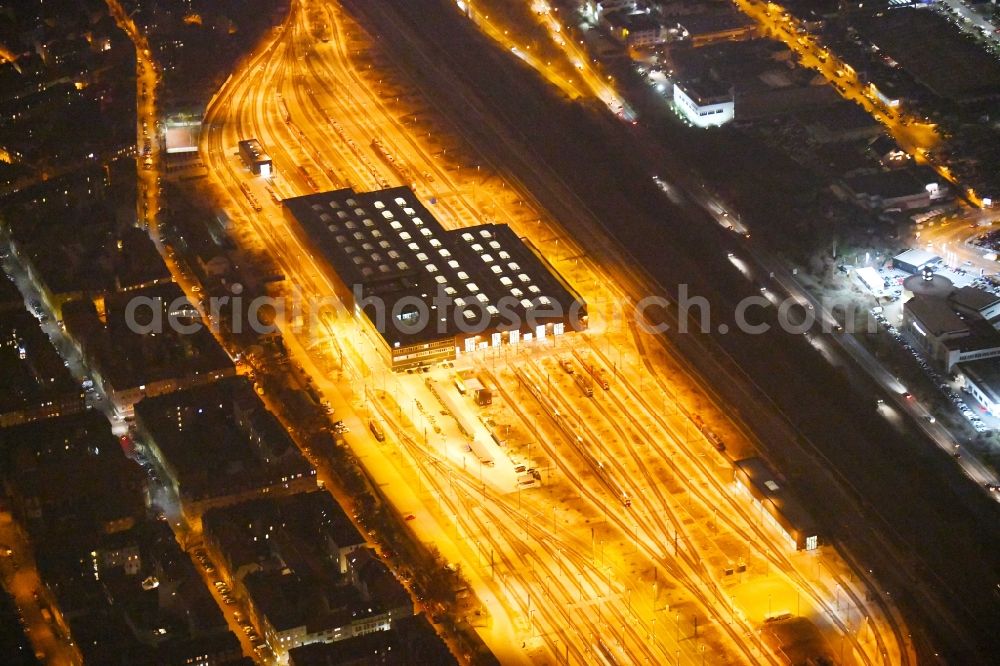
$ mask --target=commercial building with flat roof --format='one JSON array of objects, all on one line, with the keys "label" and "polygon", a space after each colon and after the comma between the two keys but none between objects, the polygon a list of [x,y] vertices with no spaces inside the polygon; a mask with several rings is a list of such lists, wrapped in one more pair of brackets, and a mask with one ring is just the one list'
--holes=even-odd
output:
[{"label": "commercial building with flat roof", "polygon": [[273,176],[273,166],[271,158],[268,156],[257,139],[253,139],[243,140],[238,143],[239,151],[241,157],[252,173],[267,178]]},{"label": "commercial building with flat roof", "polygon": [[699,127],[707,127],[720,126],[734,119],[735,115],[735,99],[731,89],[723,84],[705,79],[699,79],[682,82],[675,82],[673,90],[673,98],[675,106],[691,123]]},{"label": "commercial building with flat roof", "polygon": [[893,258],[893,266],[898,269],[908,273],[916,274],[940,260],[939,256],[928,251],[920,249],[911,249],[903,252]]},{"label": "commercial building with flat roof", "polygon": [[874,210],[913,210],[926,208],[944,196],[949,189],[947,183],[938,177],[933,171],[911,166],[906,168],[853,175],[843,179],[843,185],[857,203],[866,208]]},{"label": "commercial building with flat roof", "polygon": [[957,289],[948,298],[956,310],[984,319],[996,327],[1000,327],[1000,296],[987,290],[967,285]]},{"label": "commercial building with flat roof", "polygon": [[606,25],[611,36],[629,48],[644,48],[665,43],[670,35],[667,28],[654,16],[646,10],[634,10],[623,9],[606,13],[602,17],[602,22]]},{"label": "commercial building with flat roof", "polygon": [[782,530],[787,536],[790,545],[797,550],[812,550],[817,548],[821,542],[812,517],[798,501],[786,491],[766,462],[757,456],[735,462],[735,477],[759,505],[762,519],[766,516],[768,521]]},{"label": "commercial building with flat roof", "polygon": [[683,17],[678,24],[678,30],[683,37],[690,40],[693,46],[697,47],[720,41],[735,41],[753,39],[758,33],[757,24],[744,14],[734,9],[728,8],[717,12],[693,14]]},{"label": "commercial building with flat roof", "polygon": [[929,358],[938,364],[948,373],[958,363],[1000,357],[1000,332],[978,314],[959,311],[951,297],[946,298],[924,295],[916,295],[905,303],[903,309],[904,325],[911,333],[917,344]]},{"label": "commercial building with flat roof", "polygon": [[505,224],[486,224],[446,231],[409,188],[400,187],[362,194],[346,189],[283,199],[285,215],[313,253],[322,259],[340,303],[375,331],[394,370],[399,370],[454,359],[456,355],[486,347],[520,343],[587,327],[586,303],[527,240],[519,237]]},{"label": "commercial building with flat roof", "polygon": [[995,359],[982,359],[957,364],[959,379],[964,389],[973,396],[980,405],[990,414],[996,418],[1000,418],[1000,363]]}]

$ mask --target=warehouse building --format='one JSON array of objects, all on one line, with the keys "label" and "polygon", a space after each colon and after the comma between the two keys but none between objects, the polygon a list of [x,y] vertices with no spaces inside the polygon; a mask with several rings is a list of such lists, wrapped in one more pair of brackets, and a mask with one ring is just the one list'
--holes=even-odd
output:
[{"label": "warehouse building", "polygon": [[273,175],[273,166],[271,158],[266,154],[258,140],[254,138],[238,142],[239,152],[242,159],[253,174],[268,178]]},{"label": "warehouse building", "polygon": [[735,116],[735,99],[731,88],[724,84],[708,79],[700,79],[683,82],[676,82],[673,91],[674,105],[692,125],[705,128],[722,125],[733,120]]},{"label": "warehouse building", "polygon": [[368,193],[345,189],[284,199],[284,212],[315,255],[322,258],[339,301],[376,332],[394,371],[455,359],[458,354],[485,348],[536,340],[587,327],[586,303],[527,240],[518,237],[506,224],[483,224],[456,230],[445,230],[408,187],[399,187]]},{"label": "warehouse building", "polygon": [[893,266],[902,271],[913,274],[919,274],[925,269],[934,265],[940,262],[940,257],[928,251],[920,249],[909,249],[897,255],[893,259]]},{"label": "warehouse building", "polygon": [[800,503],[779,483],[776,475],[765,461],[757,456],[735,462],[735,476],[739,483],[737,487],[749,494],[760,513],[760,522],[772,525],[783,532],[790,547],[796,550],[815,550],[822,543],[812,517]]}]

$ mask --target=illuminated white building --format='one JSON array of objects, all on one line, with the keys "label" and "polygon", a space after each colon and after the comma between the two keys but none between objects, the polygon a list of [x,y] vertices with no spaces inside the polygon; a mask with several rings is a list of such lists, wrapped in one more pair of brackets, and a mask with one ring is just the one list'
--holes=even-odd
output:
[{"label": "illuminated white building", "polygon": [[700,82],[675,83],[673,97],[675,105],[685,118],[695,125],[704,128],[722,125],[733,120],[735,116],[735,105],[732,90],[724,89],[716,84]]}]

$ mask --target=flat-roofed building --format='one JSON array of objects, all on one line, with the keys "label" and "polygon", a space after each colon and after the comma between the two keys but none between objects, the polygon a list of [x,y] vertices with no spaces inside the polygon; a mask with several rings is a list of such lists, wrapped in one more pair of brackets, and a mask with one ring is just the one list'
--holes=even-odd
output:
[{"label": "flat-roofed building", "polygon": [[951,293],[949,299],[956,310],[981,318],[989,322],[995,327],[1000,327],[1000,296],[984,289],[971,286],[964,286]]},{"label": "flat-roofed building", "polygon": [[283,203],[286,216],[314,254],[321,258],[341,304],[374,330],[393,369],[398,370],[453,359],[460,353],[543,338],[587,327],[586,303],[527,240],[519,237],[505,224],[484,224],[446,231],[409,188],[399,187],[368,193],[345,189],[285,199]]},{"label": "flat-roofed building", "polygon": [[735,462],[735,473],[739,486],[746,490],[761,509],[761,518],[781,529],[787,537],[789,546],[797,550],[814,550],[822,543],[812,517],[794,496],[789,494],[767,463],[759,457],[752,457]]},{"label": "flat-roofed building", "polygon": [[632,10],[624,9],[604,14],[602,20],[611,36],[629,48],[645,48],[665,43],[669,35],[667,28],[654,16],[647,10]]},{"label": "flat-roofed building", "polygon": [[241,140],[238,145],[240,155],[247,167],[256,175],[268,178],[273,175],[273,164],[271,159],[263,149],[259,141],[255,139]]},{"label": "flat-roofed building", "polygon": [[920,249],[909,249],[893,257],[893,266],[905,272],[913,274],[918,274],[926,268],[940,261],[940,257],[928,251]]},{"label": "flat-roofed building", "polygon": [[995,359],[984,359],[960,363],[956,366],[960,383],[967,392],[972,395],[981,406],[993,417],[1000,418],[1000,363]]},{"label": "flat-roofed building", "polygon": [[749,17],[734,9],[726,9],[718,12],[691,14],[682,18],[677,27],[679,33],[696,47],[702,46],[720,41],[739,41],[751,39],[757,36],[758,32],[757,25]]},{"label": "flat-roofed building", "polygon": [[733,120],[735,116],[735,98],[729,86],[706,79],[674,83],[673,99],[676,107],[694,126],[703,127],[720,126]]},{"label": "flat-roofed building", "polygon": [[922,295],[916,295],[903,305],[904,326],[910,331],[919,347],[946,372],[950,372],[957,363],[1000,357],[1000,333],[985,320],[976,315],[959,313],[948,299]]}]

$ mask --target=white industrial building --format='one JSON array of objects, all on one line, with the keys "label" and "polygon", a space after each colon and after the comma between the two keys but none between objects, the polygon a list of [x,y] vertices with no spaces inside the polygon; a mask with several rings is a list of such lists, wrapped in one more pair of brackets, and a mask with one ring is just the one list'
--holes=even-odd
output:
[{"label": "white industrial building", "polygon": [[720,126],[733,120],[735,116],[735,104],[732,90],[711,82],[696,81],[674,84],[673,102],[680,113],[694,125],[703,128]]},{"label": "white industrial building", "polygon": [[881,296],[885,290],[885,280],[876,269],[869,267],[861,267],[854,270],[854,275],[861,285],[877,297]]},{"label": "white industrial building", "polygon": [[1000,363],[995,359],[984,359],[958,364],[957,368],[960,384],[993,417],[1000,418]]}]

